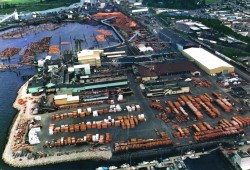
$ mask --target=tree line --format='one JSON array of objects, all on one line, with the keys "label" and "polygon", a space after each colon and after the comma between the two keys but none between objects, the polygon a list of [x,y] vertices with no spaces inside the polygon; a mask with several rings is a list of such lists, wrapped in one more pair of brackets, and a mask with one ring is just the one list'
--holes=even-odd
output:
[{"label": "tree line", "polygon": [[186,9],[194,9],[199,8],[205,6],[205,0],[144,0],[143,2],[147,5],[152,7],[167,8]]}]

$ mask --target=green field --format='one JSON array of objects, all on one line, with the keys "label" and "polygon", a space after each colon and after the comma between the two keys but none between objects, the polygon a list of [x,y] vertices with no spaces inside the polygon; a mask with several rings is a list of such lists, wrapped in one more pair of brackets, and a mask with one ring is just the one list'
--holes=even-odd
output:
[{"label": "green field", "polygon": [[214,3],[220,0],[205,0],[207,5],[208,4]]},{"label": "green field", "polygon": [[[1,4],[4,2],[11,5],[8,6],[8,7],[0,9],[0,15],[4,14],[8,14],[13,13],[13,12],[16,8],[18,12],[27,11],[40,11],[55,8],[65,6],[67,6],[73,3],[79,2],[81,0],[56,0],[45,2],[45,0],[42,0],[42,3],[40,3],[40,0],[0,0],[0,6],[1,8]],[[17,5],[20,3],[26,3],[22,5]],[[33,3],[35,4],[30,4],[28,3]]]},{"label": "green field", "polygon": [[40,0],[0,0],[0,3],[8,3],[12,4],[25,3],[29,3],[40,2]]}]

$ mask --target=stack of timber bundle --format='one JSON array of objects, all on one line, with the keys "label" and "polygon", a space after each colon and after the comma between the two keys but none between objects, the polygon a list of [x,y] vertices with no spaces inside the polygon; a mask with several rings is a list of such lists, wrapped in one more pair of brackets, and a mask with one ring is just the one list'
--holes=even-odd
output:
[{"label": "stack of timber bundle", "polygon": [[114,152],[116,153],[120,153],[130,151],[142,150],[146,149],[150,149],[159,147],[163,147],[170,146],[172,144],[172,140],[168,138],[164,138],[160,139],[149,139],[145,140],[139,139],[133,139],[132,141],[126,142],[121,142],[115,143]]}]

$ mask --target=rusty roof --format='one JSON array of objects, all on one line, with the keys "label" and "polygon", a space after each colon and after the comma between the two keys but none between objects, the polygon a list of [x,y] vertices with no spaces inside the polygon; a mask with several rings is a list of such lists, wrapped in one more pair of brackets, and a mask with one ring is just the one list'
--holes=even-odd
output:
[{"label": "rusty roof", "polygon": [[181,62],[169,63],[157,63],[149,65],[145,65],[143,66],[141,65],[137,66],[138,71],[141,76],[144,77],[153,77],[162,75],[167,74],[171,74],[181,72],[190,72],[199,70],[197,68],[192,62],[188,61]]}]

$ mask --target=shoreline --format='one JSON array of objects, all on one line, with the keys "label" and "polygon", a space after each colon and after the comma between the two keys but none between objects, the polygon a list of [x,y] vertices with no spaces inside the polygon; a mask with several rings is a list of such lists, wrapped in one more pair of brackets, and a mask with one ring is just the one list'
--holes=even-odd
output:
[{"label": "shoreline", "polygon": [[7,138],[8,140],[3,153],[2,158],[4,162],[10,166],[15,167],[23,168],[27,167],[31,167],[44,165],[61,163],[63,162],[67,162],[83,160],[110,160],[112,156],[111,150],[106,151],[94,150],[83,152],[78,152],[72,153],[68,155],[64,155],[56,154],[56,153],[52,156],[44,157],[37,159],[32,159],[28,160],[27,157],[24,157],[14,158],[12,154],[12,146],[14,142],[14,135],[19,122],[22,120],[29,120],[34,116],[24,114],[25,110],[25,106],[21,105],[18,104],[18,100],[22,98],[30,97],[30,95],[26,93],[27,88],[29,80],[26,83],[22,85],[18,92],[17,98],[13,104],[13,107],[18,110],[16,115],[13,120],[12,125],[10,125],[10,128],[8,133],[9,135]]},{"label": "shoreline", "polygon": [[[53,156],[44,157],[37,159],[27,159],[27,157],[22,157],[14,158],[12,154],[12,145],[14,141],[14,136],[18,123],[22,120],[31,120],[29,119],[35,116],[24,114],[25,110],[25,105],[18,105],[18,100],[22,98],[27,98],[32,96],[26,93],[29,80],[26,83],[22,85],[18,92],[17,98],[13,104],[13,108],[17,109],[17,114],[14,118],[12,124],[9,128],[8,136],[8,140],[3,153],[2,158],[5,163],[13,167],[17,167],[22,168],[28,167],[41,166],[51,164],[56,164],[64,162],[68,162],[84,160],[93,160],[91,161],[100,160],[105,160],[109,162],[126,161],[129,155],[123,154],[113,155],[111,151],[110,146],[106,151],[96,149],[84,151],[79,151],[75,150],[67,155],[60,154],[60,152],[55,152]],[[161,154],[177,155],[177,151],[178,152],[183,149],[187,149],[188,146],[178,146],[180,147],[168,148],[164,148],[149,150],[134,152],[129,153],[131,159],[137,159],[142,157],[146,157],[155,156]],[[202,148],[206,148],[206,146],[213,146],[223,141],[210,141],[212,142],[197,144],[193,144],[191,148],[196,148],[194,149]],[[189,148],[190,150],[190,145]]]}]

